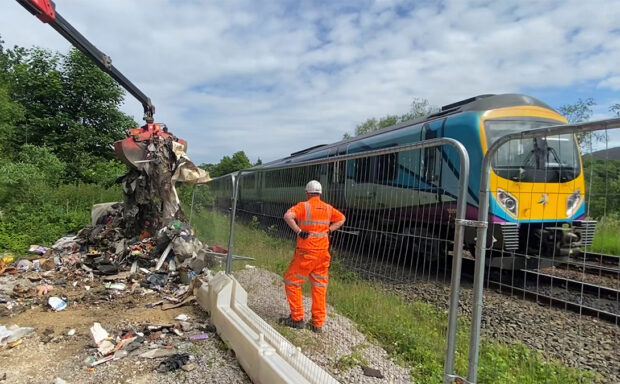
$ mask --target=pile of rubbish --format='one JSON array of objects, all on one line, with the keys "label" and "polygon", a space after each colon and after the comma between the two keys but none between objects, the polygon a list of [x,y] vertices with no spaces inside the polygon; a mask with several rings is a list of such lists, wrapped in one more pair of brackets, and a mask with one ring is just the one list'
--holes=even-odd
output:
[{"label": "pile of rubbish", "polygon": [[95,367],[110,361],[122,359],[128,356],[150,359],[165,358],[157,367],[158,372],[167,372],[182,369],[186,371],[191,371],[201,362],[196,360],[195,356],[188,353],[179,352],[183,350],[191,350],[194,342],[207,339],[215,332],[215,328],[208,324],[192,322],[188,315],[182,314],[175,318],[178,323],[157,325],[149,324],[143,324],[138,328],[122,330],[118,335],[112,336],[96,321],[90,329],[90,333],[93,341],[91,352],[84,361],[84,365],[91,370]]},{"label": "pile of rubbish", "polygon": [[[194,231],[187,222],[175,188],[176,183],[192,184],[209,180],[208,173],[194,165],[185,154],[186,144],[158,124],[150,124],[147,130],[135,129],[126,139],[116,143],[121,150],[120,158],[129,165],[127,173],[118,179],[124,191],[123,202],[96,204],[91,211],[91,223],[74,235],[62,237],[50,247],[36,244],[29,247],[30,256],[17,258],[10,254],[0,254],[0,275],[14,275],[13,279],[0,281],[0,317],[14,315],[35,305],[44,305],[52,311],[62,311],[85,300],[96,301],[108,301],[126,293],[143,295],[158,293],[159,299],[149,304],[150,308],[159,306],[163,310],[180,307],[194,301],[192,285],[199,275],[207,273],[221,262],[226,249],[216,246],[210,247],[198,240]],[[27,328],[12,328],[4,326],[0,330],[0,348],[15,347],[20,339],[30,333]],[[100,342],[106,341],[99,357],[110,358],[108,349],[112,348],[116,357],[130,345],[123,337],[115,343],[104,337]],[[176,334],[183,332],[177,327],[163,327]],[[138,338],[142,330],[127,338]]]},{"label": "pile of rubbish", "polygon": [[[107,289],[117,291],[129,290],[132,294],[139,290],[143,293],[175,291],[176,295],[168,297],[170,307],[184,301],[179,297],[179,292],[187,292],[187,288],[195,277],[208,272],[222,262],[222,252],[226,250],[220,246],[210,247],[198,240],[190,226],[177,220],[162,228],[152,235],[145,229],[140,235],[130,239],[123,237],[122,230],[114,225],[122,210],[112,209],[95,220],[97,224],[88,226],[79,231],[76,236],[61,237],[51,248],[33,244],[28,251],[34,256],[17,260],[5,256],[0,262],[0,277],[4,274],[18,275],[33,284],[18,283],[13,286],[10,298],[3,295],[7,293],[0,291],[0,303],[9,309],[18,303],[14,299],[28,299],[45,297],[54,291],[54,280],[65,286],[68,279],[72,279],[75,287],[80,283],[88,291],[95,279],[101,281]],[[49,306],[56,311],[66,309],[66,302],[62,298],[51,296],[48,300]]]}]

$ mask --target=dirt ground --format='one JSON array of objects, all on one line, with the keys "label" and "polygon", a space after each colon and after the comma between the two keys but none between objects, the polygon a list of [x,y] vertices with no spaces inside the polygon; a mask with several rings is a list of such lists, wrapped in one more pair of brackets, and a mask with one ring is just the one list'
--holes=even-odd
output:
[{"label": "dirt ground", "polygon": [[[184,306],[163,311],[161,305],[147,309],[146,305],[175,295],[173,291],[155,292],[141,286],[136,282],[144,278],[125,279],[126,290],[116,291],[105,287],[100,277],[92,279],[79,273],[66,272],[28,273],[0,276],[0,297],[9,301],[0,305],[0,325],[8,326],[33,327],[35,331],[21,339],[21,343],[11,348],[0,348],[0,383],[51,383],[58,378],[70,383],[251,383],[230,349],[215,332],[206,313],[194,302]],[[254,267],[236,274],[239,281],[248,291],[250,307],[279,330],[314,361],[343,383],[396,383],[409,382],[409,370],[391,362],[386,352],[365,338],[350,320],[331,311],[326,323],[327,333],[318,335],[306,330],[294,330],[276,325],[276,319],[288,311],[280,276]],[[101,358],[89,330],[98,321],[116,344],[127,331],[137,335],[144,334],[145,340],[138,349],[121,358],[92,367],[88,364]],[[180,369],[167,372],[158,372],[159,365],[167,358],[148,359],[139,355],[153,349],[165,350],[171,353],[186,353],[192,356],[190,372]],[[178,315],[187,315],[191,330],[185,330],[182,335],[175,334],[172,328],[151,331],[147,328],[162,325],[179,327]],[[67,308],[55,313],[48,304],[49,296],[59,296],[66,300]],[[361,365],[377,368],[385,375],[381,379],[364,375]],[[36,287],[46,283],[54,287],[46,295],[36,296]],[[207,333],[208,338],[203,340],[190,340],[191,335]],[[310,306],[306,297],[306,307]]]},{"label": "dirt ground", "polygon": [[[15,324],[22,327],[34,327],[35,331],[22,339],[22,343],[12,348],[0,349],[0,383],[51,383],[58,377],[70,383],[102,383],[201,382],[221,382],[246,383],[250,382],[231,352],[208,325],[208,315],[195,303],[164,311],[161,306],[146,308],[147,304],[160,300],[165,295],[154,292],[143,295],[140,287],[132,294],[128,292],[116,292],[106,288],[97,280],[69,279],[63,288],[64,277],[55,276],[48,278],[53,288],[48,295],[29,298],[18,298],[9,311],[0,305],[0,325],[9,326]],[[188,324],[194,329],[179,336],[171,332],[155,332],[146,337],[147,342],[140,348],[121,359],[107,362],[91,368],[86,365],[89,356],[96,357],[96,348],[89,329],[95,322],[99,322],[113,338],[119,337],[126,331],[142,332],[146,326],[178,324],[176,317],[182,314],[189,316]],[[180,371],[161,373],[156,370],[163,358],[151,359],[138,357],[142,353],[157,347],[195,356],[195,368],[192,372]],[[0,276],[0,297],[6,297],[17,283],[27,287],[34,285],[21,276]],[[51,295],[65,297],[68,305],[65,310],[54,312],[47,304],[47,298]],[[205,340],[189,341],[189,335],[206,333],[209,337]],[[68,332],[73,329],[75,333],[69,337]],[[85,289],[84,284],[89,284],[90,290]],[[79,281],[74,288],[73,281]]]}]

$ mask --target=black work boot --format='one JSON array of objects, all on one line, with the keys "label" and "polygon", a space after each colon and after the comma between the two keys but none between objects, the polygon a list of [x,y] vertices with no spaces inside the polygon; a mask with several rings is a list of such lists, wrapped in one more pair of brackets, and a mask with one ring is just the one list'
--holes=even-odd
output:
[{"label": "black work boot", "polygon": [[307,325],[308,329],[315,333],[323,333],[323,329],[324,328],[315,326],[312,322],[309,322]]},{"label": "black work boot", "polygon": [[292,319],[289,314],[289,316],[287,317],[283,317],[278,320],[278,323],[292,328],[301,329],[304,327],[304,323],[303,319],[296,321]]}]

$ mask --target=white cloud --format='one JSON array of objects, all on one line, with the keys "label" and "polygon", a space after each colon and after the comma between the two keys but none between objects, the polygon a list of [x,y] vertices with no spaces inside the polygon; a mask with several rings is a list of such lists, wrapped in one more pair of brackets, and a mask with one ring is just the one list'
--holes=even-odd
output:
[{"label": "white cloud", "polygon": [[606,78],[599,83],[598,86],[602,88],[609,88],[615,91],[620,91],[620,76],[611,76],[613,77]]},{"label": "white cloud", "polygon": [[[222,156],[243,148],[251,159],[270,160],[316,144],[336,141],[367,117],[406,112],[413,97],[425,97],[437,106],[482,93],[514,92],[524,88],[566,86],[592,81],[602,89],[620,90],[620,36],[616,25],[620,17],[620,3],[603,0],[584,2],[580,0],[537,2],[507,1],[457,1],[438,4],[422,2],[413,6],[407,1],[326,2],[320,5],[294,1],[266,2],[238,1],[233,2],[125,1],[86,2],[75,0],[56,0],[57,10],[92,42],[113,58],[114,65],[151,97],[157,108],[156,119],[166,122],[174,133],[189,140],[189,154],[198,162],[219,160]],[[0,7],[0,33],[9,44],[36,45],[64,52],[69,47],[57,33],[39,22],[16,3],[4,1]],[[128,97],[123,110],[141,118],[141,106]]]}]

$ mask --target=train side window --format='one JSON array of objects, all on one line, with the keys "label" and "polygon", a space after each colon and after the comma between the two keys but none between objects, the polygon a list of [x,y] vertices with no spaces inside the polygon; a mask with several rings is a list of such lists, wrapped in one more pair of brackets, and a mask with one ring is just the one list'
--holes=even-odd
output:
[{"label": "train side window", "polygon": [[248,175],[242,175],[242,188],[250,189],[254,189],[255,187],[256,176],[255,174],[252,174]]},{"label": "train side window", "polygon": [[424,154],[423,172],[424,178],[427,182],[434,182],[438,180],[438,175],[436,171],[437,169],[436,164],[437,166],[437,147],[433,147],[425,149]]},{"label": "train side window", "polygon": [[[422,151],[422,157],[421,172],[426,182],[434,182],[439,180],[438,173],[439,168],[437,164],[438,157],[437,156],[438,147],[432,147],[426,148]],[[438,137],[438,131],[430,129],[426,123],[422,129],[421,133],[421,137],[423,141],[434,139]]]},{"label": "train side window", "polygon": [[355,159],[355,181],[359,183],[370,183],[374,182],[375,177],[376,165],[376,157],[366,157],[366,158]]},{"label": "train side window", "polygon": [[333,184],[340,184],[344,183],[345,179],[346,168],[346,161],[339,161],[334,163],[329,163],[327,168],[328,174],[328,180]]},{"label": "train side window", "polygon": [[398,169],[398,153],[390,153],[392,154],[379,155],[377,159],[376,171],[377,173],[377,178],[376,178],[378,182],[384,182],[393,180],[396,178]]}]

